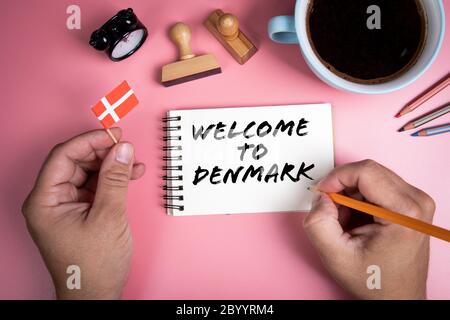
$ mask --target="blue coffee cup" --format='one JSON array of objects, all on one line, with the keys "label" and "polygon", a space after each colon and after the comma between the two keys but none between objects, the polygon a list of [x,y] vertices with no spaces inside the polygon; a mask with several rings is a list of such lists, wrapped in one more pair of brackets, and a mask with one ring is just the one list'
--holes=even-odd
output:
[{"label": "blue coffee cup", "polygon": [[439,53],[443,41],[445,30],[445,14],[442,0],[421,0],[425,10],[427,27],[426,32],[426,41],[422,52],[420,56],[412,67],[398,77],[384,83],[368,84],[364,84],[352,82],[341,77],[330,71],[321,61],[314,51],[307,34],[307,26],[306,28],[308,10],[311,0],[297,0],[296,3],[294,16],[277,16],[272,18],[268,24],[268,34],[272,41],[283,44],[299,44],[303,56],[306,62],[313,72],[324,82],[336,88],[352,92],[370,94],[379,94],[392,92],[400,89],[416,81],[431,65]]}]

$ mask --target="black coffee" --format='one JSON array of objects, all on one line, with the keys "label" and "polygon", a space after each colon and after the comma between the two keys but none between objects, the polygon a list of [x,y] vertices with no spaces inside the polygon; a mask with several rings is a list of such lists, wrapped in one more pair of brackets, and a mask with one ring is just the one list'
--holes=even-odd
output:
[{"label": "black coffee", "polygon": [[[363,83],[380,83],[388,81],[399,76],[413,66],[424,48],[426,29],[426,21],[424,9],[419,0],[312,0],[309,6],[307,18],[308,35],[316,53],[322,61],[331,71],[344,78],[354,82]],[[378,5],[379,14],[371,10],[367,14],[368,6]]]}]

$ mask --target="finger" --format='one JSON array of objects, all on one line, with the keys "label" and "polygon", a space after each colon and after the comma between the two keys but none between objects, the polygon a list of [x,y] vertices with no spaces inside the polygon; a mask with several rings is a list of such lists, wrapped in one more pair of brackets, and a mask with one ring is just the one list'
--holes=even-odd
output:
[{"label": "finger", "polygon": [[[75,172],[69,181],[71,183],[78,187],[84,186],[91,175],[92,175],[99,171],[101,166],[100,158],[92,161],[86,162],[79,162]],[[134,180],[138,179],[144,175],[145,171],[145,165],[142,163],[134,163],[133,168],[131,179]],[[95,188],[92,189],[95,190]]]},{"label": "finger", "polygon": [[137,180],[141,178],[145,173],[146,169],[145,164],[141,163],[137,163],[133,165],[132,173],[131,176],[131,180]]},{"label": "finger", "polygon": [[335,206],[337,207],[339,212],[339,216],[338,220],[344,231],[348,230],[348,224],[352,215],[352,213],[350,209],[345,207],[338,207],[338,205]]},{"label": "finger", "polygon": [[95,197],[92,209],[93,215],[101,215],[124,214],[126,209],[126,200],[128,188],[128,184],[132,174],[134,159],[134,148],[132,144],[128,143],[119,143],[111,149],[111,150],[104,160],[100,169]]},{"label": "finger", "polygon": [[[37,183],[38,187],[43,187],[48,188],[62,183],[69,182],[72,177],[76,173],[77,163],[83,160],[97,150],[103,150],[111,147],[114,143],[104,130],[94,130],[75,137],[63,143],[58,145],[52,150],[43,166],[39,175]],[[121,132],[120,128],[113,128],[111,130],[118,140],[121,136]]]},{"label": "finger", "polygon": [[383,228],[379,224],[375,224],[371,223],[373,224],[368,224],[361,226],[360,226],[349,231],[349,232],[352,237],[359,238],[361,237],[365,239],[369,239],[374,235],[379,232],[380,232],[380,228]]},{"label": "finger", "polygon": [[98,173],[93,173],[95,174],[90,175],[86,182],[82,187],[92,192],[93,193],[97,192],[96,191],[98,180]]},{"label": "finger", "polygon": [[87,181],[89,174],[81,166],[77,165],[76,165],[74,170],[75,170],[72,176],[69,180],[68,182],[71,184],[72,184],[77,187],[79,187],[83,185]]},{"label": "finger", "polygon": [[[61,203],[73,202],[77,201],[82,202],[92,203],[93,201],[96,189],[97,177],[93,177],[95,178],[88,182],[83,188],[78,188],[81,186],[71,182],[58,185],[53,189],[56,191],[53,197],[54,199],[54,205],[57,205]],[[131,180],[136,180],[140,178],[144,175],[145,171],[145,165],[141,163],[134,165],[132,171],[131,176]],[[87,173],[80,169],[79,169],[86,177]],[[87,178],[84,178],[85,183],[86,182]]]},{"label": "finger", "polygon": [[[97,188],[98,180],[98,173],[93,172],[89,175],[85,182],[82,186],[83,188],[88,190],[93,193],[95,193]],[[141,178],[145,173],[145,165],[142,163],[138,163],[133,165],[133,167],[130,179],[132,180],[136,180]]]},{"label": "finger", "polygon": [[339,192],[349,188],[353,189],[356,188],[367,201],[387,209],[407,215],[418,217],[422,215],[423,211],[421,205],[416,201],[419,198],[424,201],[426,194],[410,185],[392,171],[371,160],[366,160],[349,164],[339,167],[334,170],[323,180],[317,186],[320,191],[325,192]]},{"label": "finger", "polygon": [[305,231],[312,243],[323,257],[327,257],[334,254],[337,254],[345,248],[350,236],[344,232],[338,220],[339,216],[337,207],[329,197],[321,192],[319,197],[310,213],[305,218],[303,224]]},{"label": "finger", "polygon": [[[85,157],[82,161],[88,163],[88,165],[91,161],[98,162],[100,161],[98,160],[103,160],[109,152],[110,150],[110,146],[109,148],[103,149],[99,149],[95,150]],[[100,162],[101,164],[101,161]]]},{"label": "finger", "polygon": [[78,197],[77,201],[80,202],[88,203],[92,203],[94,199],[94,193],[91,191],[87,189],[83,188],[77,190],[77,195]]},{"label": "finger", "polygon": [[91,190],[85,188],[81,188],[77,189],[73,184],[69,183],[64,183],[54,187],[52,192],[46,193],[46,204],[54,207],[66,203],[79,202],[83,202],[92,203],[93,198],[94,194]]},{"label": "finger", "polygon": [[343,190],[343,193],[348,196],[357,200],[364,201],[364,198],[362,194],[355,188],[347,188]]}]

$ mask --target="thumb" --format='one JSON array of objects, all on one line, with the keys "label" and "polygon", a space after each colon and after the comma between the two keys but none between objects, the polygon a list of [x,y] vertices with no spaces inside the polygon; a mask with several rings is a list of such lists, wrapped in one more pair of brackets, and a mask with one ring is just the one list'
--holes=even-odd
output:
[{"label": "thumb", "polygon": [[319,197],[313,204],[313,208],[303,221],[303,225],[307,235],[314,247],[318,250],[320,255],[324,258],[332,258],[334,255],[339,254],[339,250],[345,246],[346,241],[346,236],[338,220],[339,214],[336,206],[326,193],[320,193]]},{"label": "thumb", "polygon": [[113,147],[103,161],[99,173],[98,181],[95,198],[92,209],[97,212],[109,214],[112,213],[124,213],[126,209],[126,201],[128,186],[132,171],[134,160],[134,148],[132,144],[128,143],[119,143]]}]

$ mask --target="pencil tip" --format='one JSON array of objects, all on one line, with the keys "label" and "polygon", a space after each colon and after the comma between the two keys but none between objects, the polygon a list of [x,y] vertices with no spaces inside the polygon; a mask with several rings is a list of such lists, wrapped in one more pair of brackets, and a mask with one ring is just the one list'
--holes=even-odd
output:
[{"label": "pencil tip", "polygon": [[411,136],[419,136],[419,132],[414,132],[416,133],[412,133]]},{"label": "pencil tip", "polygon": [[399,113],[395,115],[395,118],[398,118],[402,115]]},{"label": "pencil tip", "polygon": [[398,132],[402,132],[406,130],[402,127],[403,128],[398,129]]}]

